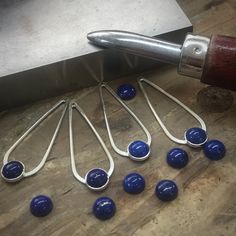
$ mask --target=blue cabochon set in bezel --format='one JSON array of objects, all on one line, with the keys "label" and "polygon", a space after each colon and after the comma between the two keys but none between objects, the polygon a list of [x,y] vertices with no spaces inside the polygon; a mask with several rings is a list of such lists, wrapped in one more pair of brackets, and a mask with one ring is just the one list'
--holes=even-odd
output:
[{"label": "blue cabochon set in bezel", "polygon": [[[185,133],[184,136],[189,146],[197,148],[201,147],[206,157],[216,161],[222,159],[225,155],[226,149],[223,143],[218,140],[209,140],[206,131],[201,128],[196,127],[188,129]],[[92,209],[94,216],[101,220],[107,220],[114,216],[116,209],[115,203],[111,198],[103,196],[97,199],[94,203]],[[100,168],[96,168],[91,170],[86,174],[85,178],[87,186],[92,190],[102,190],[106,188],[109,182],[109,177],[106,171]],[[158,182],[155,188],[155,194],[161,201],[173,201],[178,195],[178,185],[172,180],[165,179]],[[37,217],[43,217],[48,215],[53,209],[53,203],[49,196],[43,195],[38,195],[32,199],[30,206],[30,210],[33,215]],[[8,182],[15,182],[24,177],[25,167],[22,162],[14,160],[7,163],[2,167],[1,174],[4,180]],[[144,191],[146,185],[144,177],[140,174],[135,172],[127,175],[122,182],[124,191],[130,194],[138,194]],[[176,169],[182,169],[188,164],[189,160],[188,154],[183,148],[172,148],[167,154],[166,160],[168,165]],[[135,158],[142,158],[150,155],[150,147],[143,141],[138,140],[131,143],[128,147],[128,153]],[[134,86],[130,84],[123,84],[117,88],[117,95],[123,100],[130,100],[134,98],[136,94],[136,90]]]}]

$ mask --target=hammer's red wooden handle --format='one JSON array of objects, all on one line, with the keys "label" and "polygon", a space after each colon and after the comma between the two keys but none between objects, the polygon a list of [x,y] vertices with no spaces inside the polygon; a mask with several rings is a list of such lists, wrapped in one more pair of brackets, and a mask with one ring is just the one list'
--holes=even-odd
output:
[{"label": "hammer's red wooden handle", "polygon": [[204,83],[210,84],[229,89],[236,91],[236,37],[220,36],[212,36],[209,45],[206,57],[202,75],[201,80]]},{"label": "hammer's red wooden handle", "polygon": [[220,36],[212,36],[210,39],[206,37],[197,35],[188,34],[185,39],[185,40],[181,49],[181,57],[179,65],[179,73],[197,78],[198,78],[204,83],[221,87],[236,91],[236,37]]}]

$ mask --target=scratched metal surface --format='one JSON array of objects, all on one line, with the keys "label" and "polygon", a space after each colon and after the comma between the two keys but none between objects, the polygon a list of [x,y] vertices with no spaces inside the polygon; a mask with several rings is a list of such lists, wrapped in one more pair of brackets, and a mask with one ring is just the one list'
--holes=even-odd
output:
[{"label": "scratched metal surface", "polygon": [[186,33],[192,30],[191,24],[175,0],[151,0],[129,1],[120,0],[114,1],[93,0],[89,1],[79,0],[30,0],[2,0],[0,4],[0,94],[0,111],[58,95],[78,89],[91,86],[95,84],[90,71],[91,66],[96,74],[99,67],[103,68],[105,79],[112,80],[130,74],[138,73],[156,65],[155,61],[135,57],[126,53],[109,50],[102,50],[88,43],[86,36],[88,32],[101,29],[118,29],[131,31],[152,36],[160,35],[169,41],[182,42]]},{"label": "scratched metal surface", "polygon": [[1,36],[0,43],[0,77],[18,72],[68,59],[93,53],[102,50],[87,43],[86,36],[88,32],[100,29],[109,29],[126,30],[153,36],[177,30],[183,28],[189,27],[191,24],[185,16],[175,0],[157,1],[152,0],[128,1],[123,0],[113,1],[93,0],[89,1],[77,0],[30,0],[5,0],[0,2],[0,32]]}]

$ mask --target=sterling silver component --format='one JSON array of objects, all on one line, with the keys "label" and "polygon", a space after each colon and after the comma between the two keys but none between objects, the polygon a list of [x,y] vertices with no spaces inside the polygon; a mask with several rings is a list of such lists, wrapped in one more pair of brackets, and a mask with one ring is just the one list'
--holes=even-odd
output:
[{"label": "sterling silver component", "polygon": [[[73,174],[76,179],[80,182],[86,185],[90,189],[96,191],[100,191],[106,188],[109,182],[109,178],[110,178],[114,170],[114,162],[112,157],[109,151],[104,142],[98,133],[95,128],[86,115],[79,105],[76,102],[72,101],[69,106],[69,131],[70,147],[71,165]],[[102,186],[98,188],[91,187],[87,182],[87,177],[88,173],[92,170],[89,170],[84,178],[80,175],[78,173],[76,168],[74,152],[73,130],[73,124],[72,120],[73,116],[73,109],[76,109],[84,119],[92,130],[99,142],[108,158],[110,166],[108,171],[107,172],[103,169],[99,168],[96,169],[100,169],[106,172],[108,177],[107,182]]]},{"label": "sterling silver component", "polygon": [[181,52],[181,57],[178,69],[178,72],[181,74],[193,77],[200,79],[202,75],[205,62],[206,55],[208,50],[209,42],[210,44],[210,39],[206,37],[197,35],[187,34],[187,35],[183,44]]},{"label": "sterling silver component", "polygon": [[145,83],[152,87],[160,92],[165,95],[174,102],[179,105],[197,120],[200,124],[201,128],[205,131],[206,131],[206,126],[204,121],[194,112],[188,107],[181,102],[176,98],[155,84],[148,80],[142,77],[138,79],[138,83],[141,90],[144,96],[146,101],[154,116],[166,135],[169,139],[176,143],[181,144],[187,144],[193,147],[199,147],[204,144],[207,140],[204,141],[204,143],[197,144],[193,144],[188,141],[186,137],[186,133],[185,131],[184,138],[185,139],[181,139],[177,138],[170,133],[162,121],[152,105],[152,104],[150,101],[146,91],[144,88],[142,83]]},{"label": "sterling silver component", "polygon": [[51,151],[53,145],[58,134],[60,128],[67,109],[68,105],[66,104],[58,123],[51,140],[49,145],[42,159],[38,165],[33,169],[31,171],[25,172],[25,168],[24,164],[20,161],[16,161],[21,163],[23,167],[23,171],[21,175],[16,178],[12,179],[5,178],[5,176],[3,176],[2,171],[4,167],[9,161],[9,157],[10,155],[15,149],[25,138],[28,135],[37,127],[38,127],[40,123],[44,120],[57,109],[57,108],[66,103],[66,100],[61,100],[48,111],[39,119],[21,136],[9,149],[5,154],[3,160],[3,166],[1,170],[1,175],[5,181],[10,182],[16,182],[25,177],[28,177],[33,175],[37,173],[44,165]]},{"label": "sterling silver component", "polygon": [[[127,157],[135,161],[143,161],[147,159],[150,155],[151,137],[151,136],[149,132],[146,128],[141,121],[127,105],[120,99],[112,89],[111,87],[104,83],[102,83],[99,88],[100,96],[101,101],[103,110],[104,118],[108,134],[111,145],[115,152],[122,156]],[[137,157],[131,155],[128,149],[131,143],[128,145],[127,150],[128,151],[124,151],[118,148],[115,143],[111,133],[111,131],[108,120],[106,112],[105,102],[104,101],[103,94],[102,90],[103,88],[107,90],[121,105],[134,119],[142,129],[146,135],[147,139],[146,143],[149,147],[149,152],[145,156],[137,158]]]}]

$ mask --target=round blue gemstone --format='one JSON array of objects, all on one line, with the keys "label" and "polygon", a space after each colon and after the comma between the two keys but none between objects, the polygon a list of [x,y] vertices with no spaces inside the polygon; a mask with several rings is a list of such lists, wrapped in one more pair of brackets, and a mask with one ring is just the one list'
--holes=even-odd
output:
[{"label": "round blue gemstone", "polygon": [[130,84],[122,84],[124,85],[120,85],[117,90],[117,95],[123,100],[129,100],[135,97],[136,93],[136,91],[135,87]]},{"label": "round blue gemstone", "polygon": [[168,180],[161,180],[157,185],[155,191],[156,196],[161,200],[164,201],[171,201],[175,199],[177,197],[178,193],[178,188],[174,181]]},{"label": "round blue gemstone", "polygon": [[43,195],[39,195],[35,197],[34,197],[31,202],[30,207],[31,212],[34,216],[38,217],[42,217],[46,216],[51,212],[53,208],[53,204],[51,199],[47,196]]},{"label": "round blue gemstone", "polygon": [[18,161],[11,161],[9,162],[3,166],[2,171],[2,175],[7,179],[11,180],[15,179],[19,177],[23,174],[24,170],[24,167],[22,163]]},{"label": "round blue gemstone", "polygon": [[172,167],[178,169],[180,169],[186,166],[188,162],[188,155],[186,151],[180,148],[174,148],[170,150],[167,155],[167,163]]},{"label": "round blue gemstone", "polygon": [[88,172],[86,179],[87,184],[91,187],[94,188],[100,188],[105,185],[106,185],[106,184],[108,180],[108,177],[107,173],[103,170],[98,168],[96,169],[92,169],[92,170]]},{"label": "round blue gemstone", "polygon": [[116,206],[113,200],[107,197],[99,197],[95,202],[93,206],[93,213],[95,216],[96,217],[101,220],[105,220],[109,219],[114,216],[114,215],[116,211]]},{"label": "round blue gemstone", "polygon": [[219,160],[223,158],[225,156],[226,150],[225,146],[221,141],[217,140],[211,140],[207,142],[206,142],[203,148],[204,153],[206,156],[207,157],[212,160]]},{"label": "round blue gemstone", "polygon": [[201,145],[205,143],[207,139],[207,136],[206,131],[201,128],[197,127],[193,127],[193,128],[188,129],[185,134],[185,137],[187,141],[191,144],[196,145]]},{"label": "round blue gemstone", "polygon": [[138,140],[139,141],[135,141],[130,144],[128,148],[129,154],[133,156],[134,157],[139,158],[144,157],[148,155],[150,151],[150,148],[148,144],[142,141]]},{"label": "round blue gemstone", "polygon": [[126,192],[132,194],[137,194],[142,192],[145,188],[145,181],[143,176],[137,173],[130,173],[124,178],[123,183],[123,187]]}]

